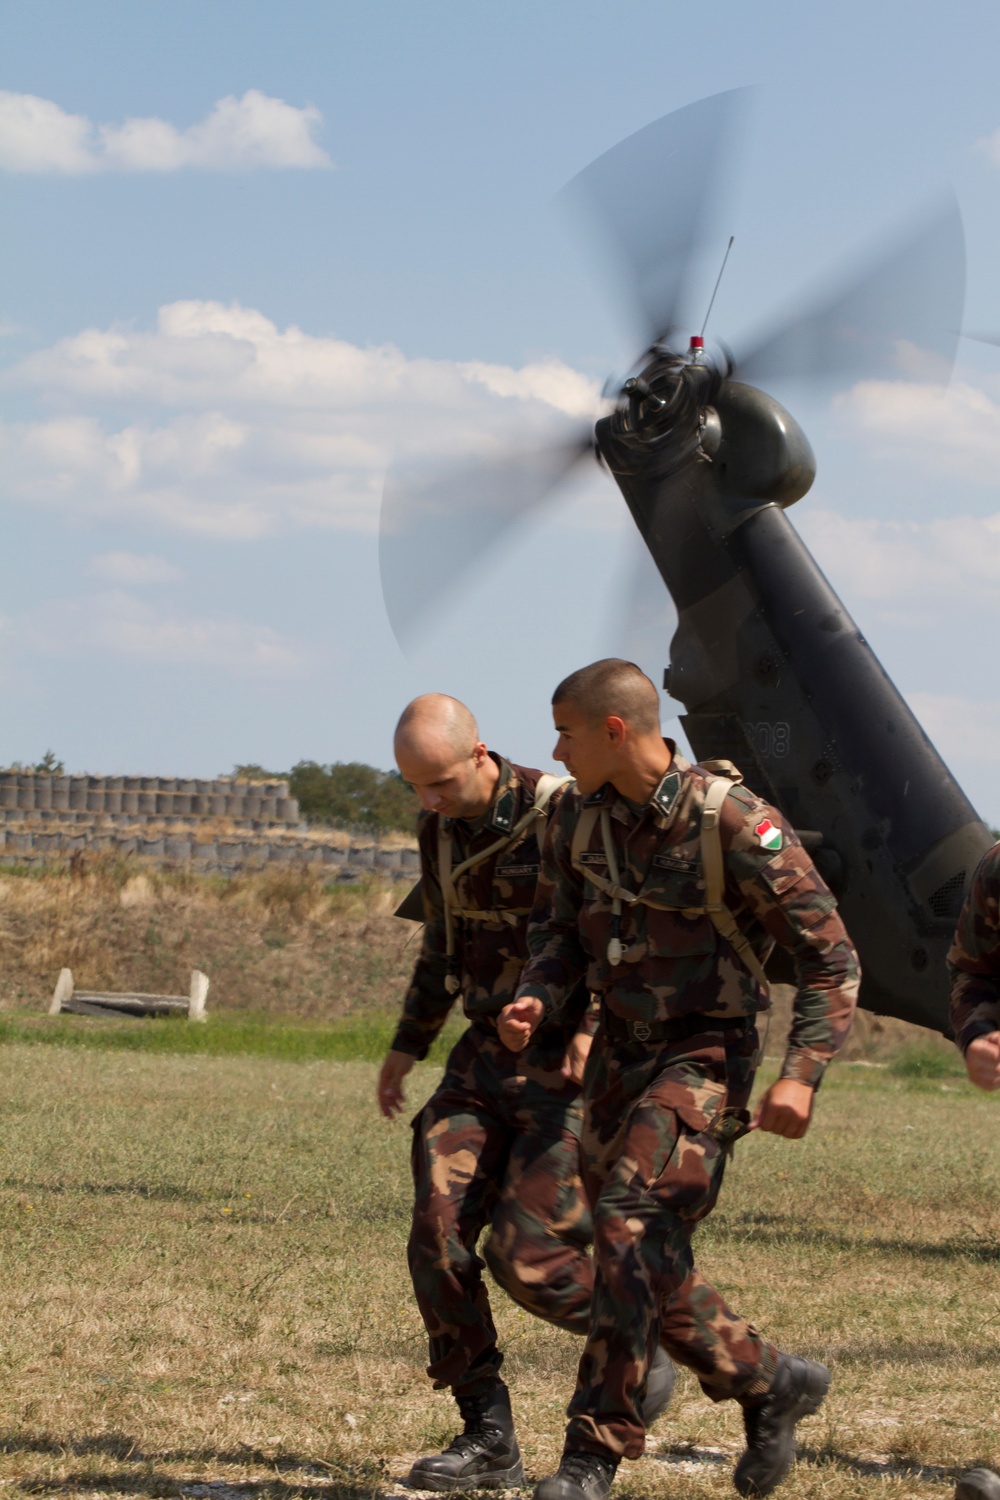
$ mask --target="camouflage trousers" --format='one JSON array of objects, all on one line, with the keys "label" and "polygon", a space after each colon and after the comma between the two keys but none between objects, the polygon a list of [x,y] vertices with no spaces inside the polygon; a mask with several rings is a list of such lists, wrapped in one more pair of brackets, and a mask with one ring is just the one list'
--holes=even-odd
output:
[{"label": "camouflage trousers", "polygon": [[[484,1260],[498,1283],[524,1309],[574,1333],[587,1334],[594,1267],[588,1251],[592,1227],[580,1179],[579,1142],[582,1114],[578,1089],[559,1075],[567,1039],[561,1031],[541,1034],[521,1054],[510,1053],[488,1025],[474,1024],[452,1050],[441,1085],[414,1120],[412,1160],[416,1199],[407,1256],[417,1300],[430,1339],[429,1373],[437,1388],[466,1386],[498,1372],[502,1361],[483,1276]],[[476,1245],[484,1229],[489,1229],[480,1258]]]},{"label": "camouflage trousers", "polygon": [[722,1182],[726,1151],[709,1132],[721,1109],[746,1109],[754,1076],[756,1037],[754,1028],[709,1022],[705,1032],[661,1044],[616,1043],[599,1030],[588,1061],[584,1084],[585,1112],[582,1152],[584,1183],[593,1211],[596,1272],[591,1325],[568,1415],[567,1446],[633,1459],[643,1453],[645,1434],[637,1403],[642,1397],[651,1358],[659,1341],[674,1361],[691,1368],[712,1400],[761,1395],[771,1386],[778,1352],[728,1306],[718,1291],[695,1269],[690,1242],[695,1227],[714,1207]]}]

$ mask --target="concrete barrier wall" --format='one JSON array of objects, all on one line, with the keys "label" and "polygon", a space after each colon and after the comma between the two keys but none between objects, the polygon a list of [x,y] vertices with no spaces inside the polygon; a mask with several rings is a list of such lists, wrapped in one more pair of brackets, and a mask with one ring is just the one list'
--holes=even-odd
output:
[{"label": "concrete barrier wall", "polygon": [[165,821],[203,817],[225,817],[257,824],[300,826],[300,810],[285,781],[255,783],[226,777],[213,780],[131,777],[55,776],[42,773],[4,772],[0,774],[0,823],[10,822],[12,813],[87,814],[90,818],[126,816],[132,822],[143,819]]}]

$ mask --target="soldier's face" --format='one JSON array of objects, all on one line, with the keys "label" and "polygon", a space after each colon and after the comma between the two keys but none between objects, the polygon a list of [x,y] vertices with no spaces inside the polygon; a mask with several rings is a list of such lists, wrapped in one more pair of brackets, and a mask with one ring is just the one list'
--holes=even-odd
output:
[{"label": "soldier's face", "polygon": [[458,818],[483,812],[483,792],[480,786],[480,770],[487,753],[485,745],[477,745],[470,755],[457,760],[447,755],[421,754],[411,749],[398,749],[396,757],[400,773],[417,794],[424,808],[448,818]]},{"label": "soldier's face", "polygon": [[585,795],[597,790],[613,776],[617,763],[614,752],[616,743],[607,723],[592,724],[572,703],[558,703],[553,706],[553,718],[558,737],[553,754],[554,759],[563,763],[570,774],[576,779],[579,790]]}]

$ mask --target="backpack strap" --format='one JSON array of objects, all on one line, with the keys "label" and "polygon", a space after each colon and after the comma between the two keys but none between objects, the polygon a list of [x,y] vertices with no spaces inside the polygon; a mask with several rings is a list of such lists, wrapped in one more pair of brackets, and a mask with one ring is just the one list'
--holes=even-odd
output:
[{"label": "backpack strap", "polygon": [[[655,909],[681,911],[688,916],[706,915],[770,999],[770,986],[761,962],[724,901],[725,877],[720,822],[721,807],[735,782],[724,775],[709,780],[701,815],[700,842],[705,890],[704,905],[696,907],[670,906],[640,892],[631,891],[621,885],[608,808],[584,807],[576,824],[571,849],[571,863],[588,881],[610,898],[612,907],[611,932],[607,953],[609,964],[618,965],[623,955],[621,936],[621,916],[624,904],[645,904]],[[599,817],[608,873],[606,877],[583,863],[582,856],[590,842]]]},{"label": "backpack strap", "polygon": [[763,966],[748,940],[737,925],[735,918],[723,901],[725,885],[724,860],[721,837],[721,809],[734,783],[723,777],[709,781],[702,810],[700,842],[705,890],[705,910],[716,929],[729,944],[743,964],[762,986],[769,999],[770,987]]},{"label": "backpack strap", "polygon": [[461,876],[517,841],[536,819],[544,821],[549,804],[556,791],[568,785],[573,779],[544,772],[538,779],[532,803],[511,830],[452,869],[453,846],[451,830],[445,828],[443,819],[438,821],[438,870],[445,916],[446,952],[449,968],[444,983],[449,994],[456,994],[461,983],[455,969],[455,919],[480,922],[492,926],[510,925],[516,927],[521,917],[527,915],[530,908],[505,908],[501,910],[462,907],[459,902],[456,883]]},{"label": "backpack strap", "polygon": [[438,873],[443,902],[448,970],[444,979],[445,990],[451,995],[456,994],[460,986],[460,980],[454,970],[454,889],[452,875],[452,859],[453,849],[451,829],[445,827],[445,820],[438,818]]}]

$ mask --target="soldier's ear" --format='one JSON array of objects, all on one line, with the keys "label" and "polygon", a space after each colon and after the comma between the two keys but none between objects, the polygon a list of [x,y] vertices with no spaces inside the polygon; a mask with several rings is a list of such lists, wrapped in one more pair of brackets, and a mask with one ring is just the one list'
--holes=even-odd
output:
[{"label": "soldier's ear", "polygon": [[624,721],[616,716],[608,716],[605,721],[605,729],[611,743],[616,746],[621,746],[626,738],[626,727]]}]

